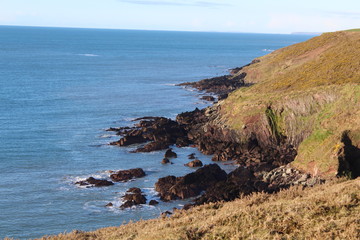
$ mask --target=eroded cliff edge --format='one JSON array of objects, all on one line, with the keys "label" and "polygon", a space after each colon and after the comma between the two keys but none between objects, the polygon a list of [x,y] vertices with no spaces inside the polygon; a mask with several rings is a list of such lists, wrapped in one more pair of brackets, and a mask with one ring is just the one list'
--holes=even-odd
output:
[{"label": "eroded cliff edge", "polygon": [[[278,156],[284,159],[277,159],[275,153],[283,151],[290,153],[292,148],[297,152],[295,159],[290,165],[316,176],[329,177],[344,174],[354,178],[360,175],[360,57],[360,34],[356,32],[327,33],[304,42],[281,49],[263,57],[256,59],[253,63],[238,70],[233,77],[244,76],[244,86],[230,93],[228,97],[203,111],[209,120],[199,128],[204,132],[199,138],[212,139],[214,145],[217,141],[222,143],[222,151],[209,151],[203,141],[198,141],[198,147],[206,153],[215,153],[214,159],[220,160],[241,159],[244,153],[248,153],[255,149],[268,155],[270,150],[275,157],[273,160],[282,164],[293,160],[284,158],[284,153]],[[224,151],[231,145],[235,151]]]}]

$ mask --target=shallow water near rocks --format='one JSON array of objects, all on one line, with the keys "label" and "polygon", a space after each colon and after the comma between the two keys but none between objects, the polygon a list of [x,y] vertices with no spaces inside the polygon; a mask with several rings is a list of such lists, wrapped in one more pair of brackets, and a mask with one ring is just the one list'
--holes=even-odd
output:
[{"label": "shallow water near rocks", "polygon": [[[145,205],[120,211],[121,197],[129,187],[141,187],[149,201],[158,198],[153,187],[158,178],[170,175],[180,176],[195,171],[183,165],[188,162],[187,155],[193,153],[205,163],[211,163],[211,157],[202,155],[194,148],[174,149],[178,156],[170,166],[160,164],[165,151],[136,154],[129,153],[134,147],[121,148],[107,144],[119,138],[111,132],[105,132],[105,128],[132,125],[131,119],[144,116],[162,116],[173,118],[179,113],[207,106],[207,102],[200,101],[198,92],[175,86],[175,84],[227,74],[228,69],[246,64],[254,58],[268,53],[263,49],[275,49],[308,39],[311,36],[250,34],[143,31],[87,29],[12,27],[1,26],[0,31],[0,177],[0,237],[33,238],[77,229],[86,231],[108,226],[116,226],[128,221],[158,217],[161,212],[185,205],[186,201],[162,202],[156,206]],[[78,187],[73,183],[88,177],[108,178],[110,170],[128,169],[142,167],[148,176],[136,180],[101,188]],[[227,171],[231,171],[232,165],[222,165]],[[108,202],[114,202],[114,207],[104,207]]]}]

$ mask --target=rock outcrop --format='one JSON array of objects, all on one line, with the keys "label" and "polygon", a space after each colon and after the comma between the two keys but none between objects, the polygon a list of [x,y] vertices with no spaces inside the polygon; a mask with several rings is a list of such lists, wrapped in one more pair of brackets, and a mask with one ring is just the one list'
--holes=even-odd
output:
[{"label": "rock outcrop", "polygon": [[162,200],[166,201],[178,199],[185,199],[190,197],[194,197],[200,194],[201,192],[206,190],[213,185],[220,181],[225,180],[227,175],[225,171],[220,168],[217,164],[209,164],[211,165],[206,165],[192,173],[188,174],[183,177],[168,176],[160,179],[155,183],[155,190],[159,193]]},{"label": "rock outcrop", "polygon": [[110,175],[110,177],[113,181],[117,182],[124,181],[128,181],[135,178],[140,178],[145,176],[146,175],[142,168],[136,168],[135,169],[123,170],[121,170],[115,173]]},{"label": "rock outcrop", "polygon": [[124,196],[122,197],[125,202],[119,207],[122,209],[129,208],[133,206],[142,204],[146,204],[146,198],[144,194],[143,196],[141,189],[137,188],[130,188]]},{"label": "rock outcrop", "polygon": [[96,179],[92,177],[90,177],[85,180],[86,181],[81,181],[74,183],[82,186],[88,186],[101,187],[114,185],[114,183],[110,181],[102,179]]},{"label": "rock outcrop", "polygon": [[117,134],[123,136],[120,140],[110,143],[110,145],[124,146],[128,146],[134,144],[138,144],[147,143],[143,146],[138,148],[133,152],[148,152],[166,149],[171,145],[179,143],[179,145],[187,144],[188,141],[186,137],[186,133],[182,127],[176,122],[170,119],[161,117],[146,117],[137,119],[133,121],[139,121],[134,127],[116,128],[110,128],[107,130],[116,131]]}]

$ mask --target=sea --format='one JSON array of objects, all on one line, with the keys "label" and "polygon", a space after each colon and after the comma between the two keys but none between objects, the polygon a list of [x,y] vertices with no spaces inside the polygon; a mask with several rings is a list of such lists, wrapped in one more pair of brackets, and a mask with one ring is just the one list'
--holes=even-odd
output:
[{"label": "sea", "polygon": [[[110,127],[130,126],[134,124],[133,119],[145,116],[163,116],[174,119],[178,113],[208,106],[209,102],[200,101],[201,92],[177,86],[176,84],[228,74],[230,69],[247,64],[257,57],[268,54],[277,49],[309,39],[310,35],[194,32],[93,29],[29,27],[0,26],[0,238],[9,237],[19,239],[34,238],[78,230],[87,231],[109,226],[118,226],[127,222],[158,217],[164,211],[182,207],[187,201],[160,202],[157,206],[142,205],[126,210],[120,210],[121,198],[129,187],[138,187],[142,189],[148,200],[159,200],[153,185],[159,178],[169,175],[182,176],[195,170],[184,166],[188,161],[187,155],[193,153],[206,164],[211,163],[211,156],[204,156],[194,148],[173,148],[178,155],[171,165],[161,165],[164,151],[148,153],[130,153],[134,146],[125,147],[109,146],[110,142],[120,138],[105,130]],[[146,173],[146,177],[108,187],[96,188],[79,187],[73,183],[91,177],[108,179],[110,171],[142,167]],[[234,169],[233,165],[219,164],[228,172]],[[113,203],[114,207],[104,207],[109,202]]]}]

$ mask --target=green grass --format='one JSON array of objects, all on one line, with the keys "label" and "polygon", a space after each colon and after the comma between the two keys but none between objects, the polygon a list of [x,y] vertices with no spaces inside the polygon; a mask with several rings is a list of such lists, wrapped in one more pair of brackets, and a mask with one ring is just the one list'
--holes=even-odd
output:
[{"label": "green grass", "polygon": [[[293,165],[311,173],[322,174],[332,176],[336,175],[337,156],[331,149],[338,145],[343,131],[353,130],[360,125],[360,114],[359,110],[360,94],[360,46],[360,32],[336,32],[334,33],[326,33],[302,43],[296,44],[279,50],[260,58],[260,62],[244,68],[243,71],[247,73],[246,81],[256,83],[250,87],[239,89],[231,94],[221,105],[221,114],[223,122],[231,128],[240,132],[241,142],[247,141],[249,133],[254,132],[263,139],[271,138],[280,139],[282,135],[287,137],[289,143],[298,148],[298,157]],[[321,133],[333,133],[323,139]],[[241,129],[246,126],[245,132]],[[272,106],[269,112],[268,106]]]},{"label": "green grass", "polygon": [[352,29],[348,30],[345,31],[354,32],[360,32],[360,28],[356,29]]}]

